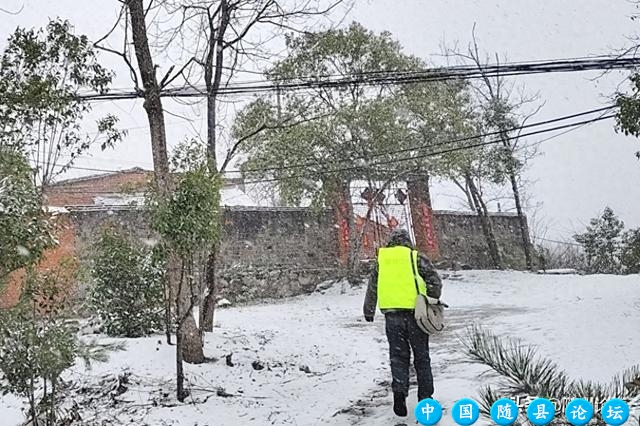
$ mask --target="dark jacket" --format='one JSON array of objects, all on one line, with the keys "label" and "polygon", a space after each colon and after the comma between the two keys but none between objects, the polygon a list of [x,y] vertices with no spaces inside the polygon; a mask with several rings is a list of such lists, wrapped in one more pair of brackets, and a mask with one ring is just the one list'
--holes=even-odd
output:
[{"label": "dark jacket", "polygon": [[[441,297],[442,282],[431,261],[422,253],[418,253],[418,273],[425,280],[428,296],[437,299]],[[377,295],[378,265],[376,260],[375,268],[373,268],[366,293],[363,310],[365,317],[373,317],[377,306]],[[386,247],[403,246],[415,249],[409,239],[401,235],[392,237]],[[393,310],[385,310],[384,313]]]}]

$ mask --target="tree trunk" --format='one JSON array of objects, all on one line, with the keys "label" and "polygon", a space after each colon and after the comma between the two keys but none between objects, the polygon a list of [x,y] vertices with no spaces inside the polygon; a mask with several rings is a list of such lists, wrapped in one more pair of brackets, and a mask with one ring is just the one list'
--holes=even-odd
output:
[{"label": "tree trunk", "polygon": [[56,384],[55,380],[52,380],[51,383],[50,405],[49,408],[50,411],[49,416],[49,421],[50,425],[54,426],[56,423]]},{"label": "tree trunk", "polygon": [[426,172],[422,175],[415,176],[407,180],[407,187],[411,218],[415,240],[417,249],[424,253],[433,261],[439,260],[440,256],[437,238],[434,226],[434,221],[429,184],[429,176]]},{"label": "tree trunk", "polygon": [[477,209],[476,208],[471,196],[468,186],[465,180],[465,185],[463,185],[456,179],[452,179],[453,183],[465,194],[469,208],[473,211]]},{"label": "tree trunk", "polygon": [[[217,30],[213,24],[209,21],[209,49],[205,64],[205,82],[207,89],[207,156],[209,172],[213,174],[218,173],[216,148],[217,142],[216,134],[217,126],[217,95],[221,82],[224,57],[224,37],[230,20],[228,0],[222,0],[220,6],[220,21]],[[207,260],[205,279],[207,290],[200,308],[201,330],[205,332],[213,332],[216,289],[216,264],[219,257],[219,243],[214,243],[211,248]]]},{"label": "tree trunk", "polygon": [[[179,283],[177,289],[178,294],[175,300],[176,330],[176,397],[182,403],[186,397],[184,386],[183,353],[183,346],[184,348],[182,321],[181,319],[183,315],[182,308],[179,295],[182,291],[184,279],[185,279],[184,262],[179,262],[175,261],[170,263],[170,269],[173,265],[180,264],[180,272],[178,277]],[[177,271],[173,271],[174,274],[178,275]]]},{"label": "tree trunk", "polygon": [[177,389],[177,400],[183,403],[187,395],[184,389],[184,384],[183,355],[183,338],[182,340],[183,331],[181,326],[177,326],[176,343],[177,348],[176,353],[176,367]]},{"label": "tree trunk", "polygon": [[202,335],[196,324],[192,308],[184,321],[182,328],[183,349],[182,352],[184,361],[193,364],[200,364],[205,362],[203,347]]},{"label": "tree trunk", "polygon": [[[50,424],[53,425],[50,418],[51,414],[51,407],[49,404],[49,408],[45,410],[45,418],[46,416],[45,424],[48,425]],[[43,394],[42,401],[46,400],[48,391],[48,387],[46,378],[44,378],[43,381]],[[51,403],[51,400],[49,400],[49,403]]]},{"label": "tree trunk", "polygon": [[176,309],[180,311],[180,314],[176,313],[180,330],[179,335],[182,342],[182,358],[186,363],[199,364],[205,361],[202,336],[195,321],[193,310],[200,287],[195,287],[193,271],[193,259],[184,259],[183,261],[186,265],[186,276],[183,276],[179,288],[179,296],[176,302],[177,304]]},{"label": "tree trunk", "polygon": [[168,345],[172,345],[171,337],[172,331],[172,310],[172,303],[173,297],[171,284],[167,282],[165,285],[164,293],[165,299],[165,311],[164,320],[166,340]]},{"label": "tree trunk", "polygon": [[200,316],[200,327],[203,332],[212,332],[214,324],[215,303],[216,293],[216,261],[218,254],[218,243],[211,250],[208,256],[207,261],[205,277],[207,290],[201,307]]},{"label": "tree trunk", "polygon": [[471,176],[467,175],[465,178],[474,202],[478,216],[480,220],[482,229],[486,239],[491,259],[494,267],[498,269],[502,269],[502,265],[499,250],[495,236],[491,219],[486,206]]},{"label": "tree trunk", "polygon": [[510,173],[510,179],[512,187],[513,195],[519,221],[519,225],[522,238],[527,270],[533,270],[534,267],[532,258],[530,237],[526,217],[522,208],[519,190],[517,183],[517,179],[514,173]]},{"label": "tree trunk", "polygon": [[355,215],[353,207],[353,203],[351,197],[350,183],[348,180],[342,184],[341,190],[344,194],[347,210],[347,220],[349,232],[349,252],[347,272],[347,278],[350,284],[355,284],[359,283],[359,279],[358,275],[359,271],[359,249],[357,228],[355,220]]},{"label": "tree trunk", "polygon": [[207,101],[207,158],[209,171],[213,174],[217,173],[216,135],[217,120],[216,107],[217,103],[215,94],[209,94]]},{"label": "tree trunk", "polygon": [[32,415],[33,426],[38,426],[39,422],[38,421],[38,416],[36,403],[35,398],[35,390],[34,377],[31,373],[30,380],[29,389],[28,393],[29,393],[28,397]]},{"label": "tree trunk", "polygon": [[[162,90],[158,83],[155,68],[148,41],[143,0],[127,0],[126,4],[128,8],[136,57],[144,89],[144,106],[149,123],[156,184],[160,196],[166,197],[173,192],[173,183],[169,168],[164,112],[160,95]],[[203,362],[202,341],[198,333],[193,334],[192,329],[196,327],[194,318],[190,316],[185,323],[183,328],[189,331],[182,336],[185,349],[184,358],[186,362]],[[179,285],[176,273],[179,269],[177,256],[169,255],[168,274],[169,285],[175,288]],[[184,306],[187,301],[182,297],[184,292],[175,292],[180,299],[178,303]]]},{"label": "tree trunk", "polygon": [[512,146],[509,142],[508,136],[504,130],[500,134],[504,148],[509,151],[509,157],[508,172],[517,213],[519,221],[519,225],[524,248],[526,266],[528,270],[533,270],[533,263],[531,249],[531,242],[526,217],[523,211],[516,173],[515,166],[515,160]]},{"label": "tree trunk", "polygon": [[165,195],[171,192],[172,186],[167,149],[164,113],[160,95],[161,89],[157,81],[155,67],[150,51],[145,18],[145,8],[142,0],[127,0],[126,4],[128,8],[136,57],[144,89],[144,105],[149,123],[156,184],[161,195]]}]

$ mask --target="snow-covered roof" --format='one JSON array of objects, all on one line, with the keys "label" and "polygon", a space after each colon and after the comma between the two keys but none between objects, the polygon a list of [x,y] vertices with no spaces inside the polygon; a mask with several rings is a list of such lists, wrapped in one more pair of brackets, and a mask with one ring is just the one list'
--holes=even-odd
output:
[{"label": "snow-covered roof", "polygon": [[[115,206],[140,205],[144,205],[144,195],[140,193],[132,194],[117,194],[113,194],[98,196],[94,197],[94,204],[100,206]],[[255,201],[244,192],[238,188],[234,187],[226,187],[221,190],[221,206],[246,206],[251,207],[259,205]]]},{"label": "snow-covered roof", "polygon": [[239,189],[234,187],[229,187],[227,188],[223,188],[221,192],[221,205],[226,206],[257,206],[258,204],[250,197],[246,193]]},{"label": "snow-covered roof", "polygon": [[44,210],[48,213],[57,214],[64,214],[69,213],[69,210],[63,207],[50,206],[46,206]]}]

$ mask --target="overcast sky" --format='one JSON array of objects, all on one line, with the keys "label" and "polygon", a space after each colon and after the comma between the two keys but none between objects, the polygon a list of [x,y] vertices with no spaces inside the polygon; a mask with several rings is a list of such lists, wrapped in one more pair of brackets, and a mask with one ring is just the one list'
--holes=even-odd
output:
[{"label": "overcast sky", "polygon": [[[480,48],[491,53],[498,53],[512,62],[608,54],[629,44],[627,37],[640,32],[640,25],[629,19],[635,8],[628,0],[501,0],[356,0],[356,5],[346,22],[355,20],[376,31],[388,30],[411,53],[435,63],[442,63],[441,45],[458,43],[463,46],[469,43],[474,23]],[[533,202],[543,204],[536,214],[537,221],[544,223],[550,238],[560,238],[577,231],[606,205],[611,206],[629,226],[640,226],[640,163],[633,154],[640,149],[640,141],[615,134],[612,121],[604,121],[585,127],[540,144],[541,156],[534,160],[526,176],[535,183],[529,187]],[[613,73],[597,79],[599,73],[570,73],[518,78],[517,83],[525,85],[528,93],[539,93],[545,104],[533,122],[605,106],[624,77],[623,73]],[[45,25],[48,18],[58,16],[69,19],[78,31],[96,40],[115,23],[119,3],[115,0],[0,0],[0,7],[15,11],[24,5],[22,12],[15,16],[0,15],[0,48],[16,26],[32,27]],[[124,169],[136,166],[150,168],[152,164],[146,120],[140,102],[107,102],[96,106],[97,114],[109,112],[119,115],[123,127],[130,129],[127,141],[115,149],[103,153],[98,151],[78,161],[77,166],[108,169]],[[168,102],[166,106],[168,111],[188,116],[193,122],[186,123],[181,117],[167,116],[168,132],[172,144],[206,129],[201,111]],[[457,206],[456,192],[447,185],[434,185],[434,208],[445,209]],[[105,56],[105,63],[117,71],[117,87],[129,87],[131,83],[117,58]],[[245,98],[233,100],[241,103],[226,107],[225,112],[229,119]],[[171,65],[166,57],[162,66]],[[244,75],[241,79],[257,78]]]}]

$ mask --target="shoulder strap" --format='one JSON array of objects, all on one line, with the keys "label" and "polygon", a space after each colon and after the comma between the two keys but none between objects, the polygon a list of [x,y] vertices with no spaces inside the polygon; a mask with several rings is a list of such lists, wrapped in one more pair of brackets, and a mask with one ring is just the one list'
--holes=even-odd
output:
[{"label": "shoulder strap", "polygon": [[[410,256],[415,286],[418,295],[421,295],[417,278],[416,264],[414,262],[414,253],[416,253],[416,257],[415,261],[417,262],[417,257],[418,253],[414,250],[410,251]],[[425,296],[430,304],[440,305],[448,309],[449,305],[443,302],[439,299],[435,299],[427,296],[426,291],[426,281],[425,284]]]},{"label": "shoulder strap", "polygon": [[414,278],[414,282],[417,294],[420,295],[420,291],[417,276],[416,266],[414,262],[414,250],[410,250],[410,260]]}]

